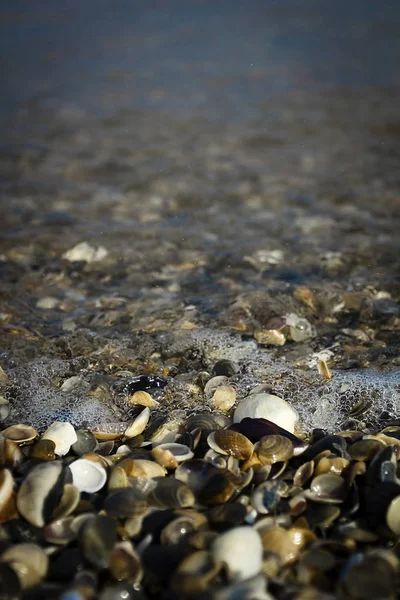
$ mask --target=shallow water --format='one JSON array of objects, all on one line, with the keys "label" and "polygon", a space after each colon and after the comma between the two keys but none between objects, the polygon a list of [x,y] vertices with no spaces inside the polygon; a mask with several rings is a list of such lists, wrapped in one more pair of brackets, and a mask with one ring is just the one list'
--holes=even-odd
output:
[{"label": "shallow water", "polygon": [[[124,420],[127,415],[111,398],[96,404],[84,388],[65,397],[58,389],[64,379],[79,373],[89,386],[97,374],[114,377],[122,368],[136,374],[151,370],[171,376],[172,399],[165,409],[191,410],[205,399],[189,399],[179,387],[179,378],[190,377],[228,356],[242,367],[236,382],[240,398],[256,383],[267,382],[299,408],[305,428],[348,425],[353,405],[365,394],[374,402],[355,424],[367,426],[399,417],[399,196],[400,118],[398,109],[400,41],[396,33],[400,10],[393,2],[307,2],[307,9],[295,2],[218,3],[202,2],[141,3],[65,2],[62,9],[42,0],[39,7],[24,1],[3,3],[0,19],[0,48],[3,58],[2,140],[0,154],[2,214],[1,365],[13,381],[11,420],[26,418],[42,427],[55,418],[68,418],[74,423]],[[309,320],[314,336],[302,343],[289,341],[282,347],[257,345],[253,337],[275,317],[294,313]],[[93,263],[67,261],[63,254],[82,241],[105,248],[107,256]],[[333,383],[324,384],[317,378],[316,361],[324,350],[334,373]],[[312,292],[312,303],[298,299],[300,285]],[[343,379],[348,393],[340,392]]]}]

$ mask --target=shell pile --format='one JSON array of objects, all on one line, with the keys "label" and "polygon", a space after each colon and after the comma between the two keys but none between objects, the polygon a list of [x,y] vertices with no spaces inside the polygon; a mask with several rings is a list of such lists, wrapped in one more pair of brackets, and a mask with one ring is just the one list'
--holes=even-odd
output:
[{"label": "shell pile", "polygon": [[305,441],[267,419],[245,417],[235,424],[225,415],[195,414],[174,429],[172,425],[152,426],[150,409],[147,405],[123,433],[76,430],[68,423],[55,423],[41,437],[33,427],[21,424],[8,427],[0,435],[0,597],[7,599],[28,598],[95,599],[211,598],[218,600],[251,599],[396,599],[400,591],[400,426],[388,427],[374,435],[352,430],[325,436],[320,430]]}]

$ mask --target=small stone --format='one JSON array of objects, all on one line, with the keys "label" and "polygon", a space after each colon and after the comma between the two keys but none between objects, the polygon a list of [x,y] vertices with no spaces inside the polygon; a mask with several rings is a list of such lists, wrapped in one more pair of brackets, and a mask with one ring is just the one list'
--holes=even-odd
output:
[{"label": "small stone", "polygon": [[52,440],[55,444],[55,454],[58,456],[63,456],[68,453],[71,447],[77,440],[77,435],[72,425],[68,422],[55,422],[46,430],[41,439],[43,440],[47,439]]},{"label": "small stone", "polygon": [[286,338],[283,332],[275,329],[267,329],[263,330],[260,330],[256,332],[254,336],[257,342],[260,344],[279,346],[283,346],[286,342]]},{"label": "small stone", "polygon": [[213,374],[217,376],[222,376],[231,377],[238,373],[239,369],[238,365],[232,361],[226,359],[222,359],[215,364],[213,368]]},{"label": "small stone", "polygon": [[80,376],[72,376],[64,381],[60,389],[64,392],[70,392],[80,387],[84,381]]},{"label": "small stone", "polygon": [[96,248],[90,245],[86,242],[81,242],[63,254],[61,257],[71,262],[84,262],[91,263],[98,262],[104,259],[108,254],[107,249],[102,246]]},{"label": "small stone", "polygon": [[37,308],[44,309],[52,309],[56,308],[59,304],[59,300],[56,298],[48,296],[39,299],[36,304]]},{"label": "small stone", "polygon": [[211,545],[211,553],[214,561],[222,563],[226,565],[228,572],[228,576],[231,581],[243,581],[258,574],[261,571],[263,551],[261,539],[259,533],[253,528],[246,526],[240,526],[232,529],[218,536]]},{"label": "small stone", "polygon": [[299,418],[297,411],[289,405],[286,401],[279,397],[268,393],[260,393],[256,394],[251,394],[240,402],[237,407],[232,420],[236,423],[242,421],[245,417],[254,418],[263,418],[273,422],[289,432],[293,433],[296,424]]}]

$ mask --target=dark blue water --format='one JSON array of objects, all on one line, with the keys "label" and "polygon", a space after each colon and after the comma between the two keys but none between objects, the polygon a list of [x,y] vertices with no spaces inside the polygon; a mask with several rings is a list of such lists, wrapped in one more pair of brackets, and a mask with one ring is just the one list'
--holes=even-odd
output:
[{"label": "dark blue water", "polygon": [[3,0],[0,12],[1,112],[8,113],[27,100],[38,99],[50,105],[67,104],[107,112],[119,107],[135,107],[170,109],[188,115],[201,113],[210,116],[243,118],[258,116],[260,107],[271,93],[342,87],[400,86],[400,3],[393,1],[365,0],[306,0],[250,0],[191,1],[77,0]]}]

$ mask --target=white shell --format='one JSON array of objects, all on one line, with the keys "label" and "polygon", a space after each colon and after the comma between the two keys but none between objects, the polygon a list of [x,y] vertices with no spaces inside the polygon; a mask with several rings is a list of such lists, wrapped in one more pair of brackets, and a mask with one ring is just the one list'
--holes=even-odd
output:
[{"label": "white shell", "polygon": [[295,424],[298,422],[299,416],[296,410],[289,405],[286,401],[279,397],[268,393],[260,393],[256,394],[251,394],[240,402],[236,409],[232,420],[237,423],[247,417],[252,418],[264,418],[269,420],[292,433],[294,432]]},{"label": "white shell", "polygon": [[124,433],[125,437],[130,438],[135,437],[143,432],[149,420],[150,416],[150,410],[147,406],[143,410],[133,421],[127,428]]},{"label": "white shell", "polygon": [[189,447],[183,444],[170,442],[166,442],[158,445],[157,448],[165,450],[169,450],[175,458],[178,463],[193,458],[194,454]]},{"label": "white shell", "polygon": [[84,458],[80,458],[68,465],[71,471],[73,480],[73,485],[81,492],[93,493],[98,491],[105,485],[107,478],[107,474],[105,469],[97,463]]},{"label": "white shell", "polygon": [[67,454],[72,446],[78,439],[74,427],[68,422],[54,422],[46,431],[42,436],[41,439],[47,439],[52,440],[55,444],[55,454],[58,456],[63,456]]},{"label": "white shell", "polygon": [[262,565],[263,550],[260,535],[256,530],[249,526],[240,526],[232,529],[218,536],[212,544],[211,549],[212,556],[215,561],[224,563],[227,567],[230,580],[235,581],[242,581],[254,576],[260,572]]}]

